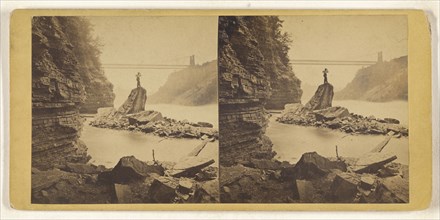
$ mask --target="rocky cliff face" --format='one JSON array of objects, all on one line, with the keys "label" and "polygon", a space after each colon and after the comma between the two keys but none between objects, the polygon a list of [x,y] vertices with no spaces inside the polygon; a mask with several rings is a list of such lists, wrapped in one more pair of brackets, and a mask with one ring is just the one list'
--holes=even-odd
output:
[{"label": "rocky cliff face", "polygon": [[[82,123],[79,113],[80,108],[90,96],[88,95],[85,81],[94,80],[96,75],[90,74],[90,78],[84,78],[84,68],[93,66],[84,63],[86,58],[77,52],[79,45],[86,41],[84,32],[75,31],[75,26],[87,21],[77,17],[34,17],[32,23],[32,166],[43,170],[69,162],[85,162],[89,159],[86,147],[79,139]],[[113,97],[112,93],[107,90],[103,90],[104,96]],[[103,78],[97,78],[98,83]]]},{"label": "rocky cliff face", "polygon": [[310,110],[318,110],[327,108],[332,106],[332,101],[334,93],[333,90],[333,86],[329,83],[324,83],[319,86],[314,95],[304,107]]},{"label": "rocky cliff face", "polygon": [[408,56],[404,56],[387,62],[378,62],[377,64],[364,68],[360,69],[355,77],[343,90],[336,92],[335,97],[337,99],[349,99],[373,101],[378,102],[382,102],[394,100],[408,100],[408,83],[407,70],[408,66],[407,61]]},{"label": "rocky cliff face", "polygon": [[282,33],[280,29],[282,22],[279,18],[275,16],[265,17],[265,24],[254,28],[258,34],[254,36],[258,43],[258,48],[264,58],[262,61],[262,66],[269,77],[271,92],[270,97],[269,97],[265,106],[268,109],[283,109],[285,104],[290,103],[300,103],[302,94],[301,85],[301,81],[295,76],[289,63],[290,61],[288,56],[289,46],[291,42],[289,35],[286,33]]},{"label": "rocky cliff face", "polygon": [[86,94],[84,102],[80,104],[80,113],[97,113],[97,109],[103,107],[113,107],[113,102],[115,98],[113,91],[113,85],[107,80],[101,67],[101,63],[99,57],[100,53],[99,48],[99,43],[91,36],[92,28],[88,20],[82,18],[68,19],[59,19],[61,25],[69,28],[64,28],[64,31],[68,39],[74,44],[72,50],[77,59],[77,67],[82,79]]},{"label": "rocky cliff face", "polygon": [[220,140],[220,164],[227,166],[244,160],[248,160],[252,158],[273,158],[272,145],[269,139],[264,135],[268,120],[264,107],[271,96],[271,78],[274,74],[266,71],[265,63],[270,62],[266,60],[280,60],[282,56],[274,54],[275,50],[267,52],[262,50],[275,46],[271,40],[264,40],[266,35],[270,37],[274,27],[278,31],[279,26],[275,27],[272,25],[280,24],[272,21],[276,18],[261,16],[256,17],[219,17],[219,102]]},{"label": "rocky cliff face", "polygon": [[149,97],[149,102],[154,103],[160,103],[184,105],[202,105],[214,103],[217,103],[218,92],[217,63],[215,59],[214,61],[208,62],[201,65],[195,65],[171,74],[165,84],[155,93]]}]

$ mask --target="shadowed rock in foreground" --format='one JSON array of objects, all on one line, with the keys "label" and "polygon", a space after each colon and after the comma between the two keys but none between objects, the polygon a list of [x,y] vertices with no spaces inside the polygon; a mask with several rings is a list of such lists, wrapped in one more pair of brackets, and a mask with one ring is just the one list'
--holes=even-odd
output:
[{"label": "shadowed rock in foreground", "polygon": [[46,171],[41,171],[35,168],[32,169],[32,203],[52,204],[61,203],[65,204],[110,203],[214,203],[219,202],[218,181],[218,168],[211,166],[214,160],[195,156],[189,157],[184,157],[176,163],[155,161],[149,162],[140,161],[133,156],[122,157],[113,169],[107,169],[102,166],[95,166],[91,164],[71,164]]},{"label": "shadowed rock in foreground", "polygon": [[[408,166],[387,161],[374,169],[355,172],[358,163],[366,160],[362,158],[325,158],[314,152],[304,153],[297,165],[291,165],[287,162],[267,161],[273,165],[264,167],[255,167],[250,163],[244,165],[240,164],[229,167],[221,167],[220,178],[221,201],[225,203],[405,203],[409,201]],[[370,160],[371,164],[364,164],[368,167],[375,166],[376,162]]]}]

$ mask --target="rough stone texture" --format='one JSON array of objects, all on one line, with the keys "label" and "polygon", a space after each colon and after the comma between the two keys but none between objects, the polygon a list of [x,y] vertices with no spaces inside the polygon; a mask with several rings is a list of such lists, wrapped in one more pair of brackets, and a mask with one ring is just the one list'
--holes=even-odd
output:
[{"label": "rough stone texture", "polygon": [[335,98],[340,99],[352,99],[383,102],[394,100],[408,100],[408,79],[407,68],[408,70],[407,56],[402,56],[404,57],[397,58],[387,62],[379,62],[375,64],[359,70],[353,80],[343,89],[335,93]]},{"label": "rough stone texture", "polygon": [[334,93],[333,90],[333,86],[329,83],[325,83],[320,85],[314,95],[305,106],[306,109],[313,110],[318,110],[327,108],[332,106],[332,101]]},{"label": "rough stone texture", "polygon": [[135,124],[139,125],[143,125],[148,123],[150,122],[159,121],[163,119],[163,117],[161,113],[156,111],[144,111],[136,113],[127,115],[126,116],[128,119],[130,125],[135,125]]},{"label": "rough stone texture", "polygon": [[142,87],[137,87],[132,90],[129,95],[127,99],[123,104],[117,111],[123,115],[137,113],[145,110],[145,106],[147,99],[147,91]]},{"label": "rough stone texture", "polygon": [[151,164],[151,165],[137,159],[133,156],[127,156],[129,157],[124,157],[120,159],[118,163],[111,172],[113,182],[118,183],[126,183],[144,179],[149,176],[152,172],[160,175],[164,175],[164,168],[159,165],[155,164]]},{"label": "rough stone texture", "polygon": [[341,118],[349,116],[349,111],[344,107],[337,106],[335,107],[331,107],[319,110],[313,111],[314,115],[315,113],[316,120],[323,121],[329,121],[333,120],[337,118]]},{"label": "rough stone texture", "polygon": [[69,24],[75,18],[61,17],[34,17],[32,21],[32,166],[45,170],[50,168],[58,164],[63,164],[67,161],[72,162],[86,162],[88,159],[85,145],[78,140],[82,125],[82,120],[79,115],[79,105],[85,101],[86,93],[81,76],[78,57],[73,50],[77,42],[69,40],[75,36],[66,34]]},{"label": "rough stone texture", "polygon": [[270,140],[265,140],[264,134],[268,121],[264,106],[267,100],[270,96],[270,75],[265,71],[264,64],[265,57],[261,50],[262,44],[268,42],[259,42],[256,36],[263,34],[264,36],[270,17],[260,16],[258,17],[220,17],[219,20],[219,96],[219,120],[221,129],[219,135],[221,140],[220,145],[220,164],[225,165],[232,165],[238,160],[245,160],[256,157],[265,158],[271,158],[273,155]]},{"label": "rough stone texture", "polygon": [[294,169],[295,177],[298,179],[309,179],[318,178],[328,174],[331,170],[336,169],[343,171],[348,170],[344,162],[338,161],[331,161],[328,159],[319,155],[318,153],[314,152],[310,152],[308,153],[304,153],[301,158],[295,166]]}]

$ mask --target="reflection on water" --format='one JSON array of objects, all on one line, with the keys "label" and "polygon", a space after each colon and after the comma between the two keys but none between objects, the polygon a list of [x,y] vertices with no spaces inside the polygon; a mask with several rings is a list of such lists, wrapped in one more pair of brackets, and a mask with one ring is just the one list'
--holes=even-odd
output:
[{"label": "reflection on water", "polygon": [[[370,151],[386,138],[381,135],[351,135],[331,129],[299,126],[279,123],[274,120],[279,116],[275,114],[271,117],[266,134],[272,141],[274,145],[273,148],[277,153],[275,159],[288,161],[295,164],[300,158],[303,153],[315,151],[323,156],[330,157],[336,157],[336,152],[335,146],[338,145],[338,152],[340,156],[351,157],[358,157]],[[398,119],[406,124],[407,120],[405,115],[400,108],[406,108],[403,112],[407,112],[407,107],[406,102],[376,103],[368,103],[356,101],[335,101],[334,106],[340,105],[348,108],[350,112],[354,112],[365,115],[374,115],[377,117],[392,117]],[[396,162],[404,164],[408,164],[408,151],[409,141],[406,136],[401,138],[392,138],[382,152],[395,154],[397,158]],[[368,110],[369,114],[365,113],[366,105],[370,106]]]},{"label": "reflection on water", "polygon": [[[173,161],[175,162],[192,151],[197,146],[203,142],[201,140],[189,139],[164,138],[149,134],[134,132],[123,130],[115,130],[93,127],[87,124],[92,119],[88,119],[84,124],[80,139],[84,141],[88,148],[88,154],[92,157],[91,162],[97,165],[103,165],[109,168],[115,166],[121,157],[132,155],[141,160],[146,161],[152,161],[152,150],[154,149],[155,155],[155,159],[161,161]],[[195,122],[202,121],[211,123],[216,127],[218,123],[217,105],[211,105],[195,107],[168,105],[147,105],[146,110],[153,109],[160,112],[166,117],[182,120],[186,119],[191,122]],[[209,142],[199,156],[211,158],[215,160],[215,166],[218,166],[218,141],[213,142]]]}]

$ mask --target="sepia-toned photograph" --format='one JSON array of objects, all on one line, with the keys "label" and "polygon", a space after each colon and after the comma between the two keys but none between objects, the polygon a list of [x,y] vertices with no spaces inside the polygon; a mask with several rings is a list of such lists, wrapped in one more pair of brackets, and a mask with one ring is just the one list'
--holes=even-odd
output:
[{"label": "sepia-toned photograph", "polygon": [[31,202],[35,204],[190,203],[219,203],[218,172],[219,168],[218,153],[219,137],[218,110],[217,39],[218,16],[199,17],[195,16],[177,17],[168,16],[110,17],[82,17],[72,16],[42,17],[32,18],[32,155]]},{"label": "sepia-toned photograph", "polygon": [[327,16],[220,16],[218,34],[219,118],[220,194],[222,203],[409,203],[408,76],[408,28],[406,16]]}]

